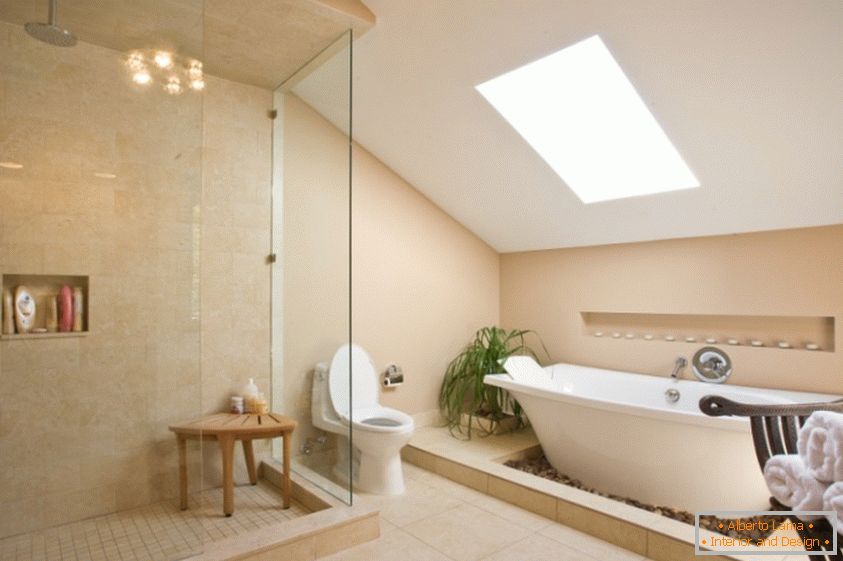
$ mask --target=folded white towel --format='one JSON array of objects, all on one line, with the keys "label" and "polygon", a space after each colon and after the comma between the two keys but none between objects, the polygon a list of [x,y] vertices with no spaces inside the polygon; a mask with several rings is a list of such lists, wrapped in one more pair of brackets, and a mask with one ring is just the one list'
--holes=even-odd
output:
[{"label": "folded white towel", "polygon": [[843,481],[843,414],[826,411],[812,413],[798,433],[797,449],[809,471],[818,480],[828,482]]},{"label": "folded white towel", "polygon": [[[829,484],[815,480],[808,470],[799,455],[775,455],[768,460],[764,468],[764,475],[768,488],[776,499],[783,504],[795,510],[809,511],[814,510],[823,510],[823,495]],[[803,515],[798,517],[803,520],[813,520],[821,517],[816,515]]]},{"label": "folded white towel", "polygon": [[[842,530],[839,524],[843,524],[843,482],[837,482],[830,485],[823,495],[823,510],[830,511],[835,511],[838,522],[838,531]],[[830,523],[834,526],[834,515],[827,516]]]}]

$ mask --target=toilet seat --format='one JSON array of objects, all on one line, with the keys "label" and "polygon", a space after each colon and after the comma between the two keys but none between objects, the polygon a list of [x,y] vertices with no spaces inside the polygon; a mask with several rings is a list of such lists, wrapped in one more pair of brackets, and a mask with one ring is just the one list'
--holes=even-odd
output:
[{"label": "toilet seat", "polygon": [[[351,412],[351,423],[353,428],[359,430],[384,433],[395,433],[413,430],[413,419],[404,412],[379,405],[379,393],[378,376],[371,358],[360,346],[352,344],[342,346],[333,357],[329,372],[329,392],[334,410],[343,421],[349,422],[349,408]],[[349,367],[352,371],[349,378]]]},{"label": "toilet seat", "polygon": [[390,433],[407,431],[413,429],[413,419],[405,413],[394,409],[380,406],[358,410],[354,410],[352,416],[352,427],[355,429],[376,432]]}]

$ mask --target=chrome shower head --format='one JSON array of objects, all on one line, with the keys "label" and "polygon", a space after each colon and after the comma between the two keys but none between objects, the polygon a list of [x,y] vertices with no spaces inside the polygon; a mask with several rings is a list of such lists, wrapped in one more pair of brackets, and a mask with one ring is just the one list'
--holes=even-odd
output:
[{"label": "chrome shower head", "polygon": [[55,46],[64,47],[71,47],[77,44],[77,39],[72,32],[57,25],[57,0],[49,0],[49,23],[34,22],[26,23],[24,27],[28,34],[38,40]]}]

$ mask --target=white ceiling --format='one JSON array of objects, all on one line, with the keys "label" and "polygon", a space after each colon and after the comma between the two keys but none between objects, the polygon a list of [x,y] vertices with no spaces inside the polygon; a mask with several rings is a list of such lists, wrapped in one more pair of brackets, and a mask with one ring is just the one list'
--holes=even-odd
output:
[{"label": "white ceiling", "polygon": [[[790,228],[843,222],[843,2],[832,0],[793,1],[789,0],[567,0],[366,0],[379,23],[354,45],[354,138],[466,227],[503,252]],[[473,88],[479,83],[595,34],[599,34],[702,184],[702,188],[585,205]],[[298,93],[330,119],[342,105],[323,96],[309,96],[305,85]]]}]

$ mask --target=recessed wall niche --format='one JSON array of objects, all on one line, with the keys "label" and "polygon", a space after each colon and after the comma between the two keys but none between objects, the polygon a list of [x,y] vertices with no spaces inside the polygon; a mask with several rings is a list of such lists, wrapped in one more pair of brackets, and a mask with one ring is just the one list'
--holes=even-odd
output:
[{"label": "recessed wall niche", "polygon": [[636,313],[580,311],[583,324],[583,334],[587,336],[646,342],[709,344],[728,346],[742,346],[788,350],[822,351],[833,352],[835,341],[835,318],[831,316],[778,316]]},{"label": "recessed wall niche", "polygon": [[[0,315],[3,319],[0,323],[0,340],[51,338],[64,337],[78,337],[87,335],[89,328],[89,276],[53,275],[13,274],[3,274],[2,278]],[[35,303],[35,313],[31,332],[21,333],[13,328],[11,333],[7,332],[10,318],[12,326],[15,324],[14,313],[7,317],[8,309],[6,302],[7,294],[11,294],[13,309],[16,290],[21,286],[25,286]],[[71,321],[70,331],[61,331],[60,304],[56,304],[58,323],[54,329],[51,320],[51,300],[56,301],[63,286],[68,286],[71,292],[70,297],[74,311],[77,306],[77,299],[73,293],[77,288],[81,295],[81,317],[75,321]]]}]

